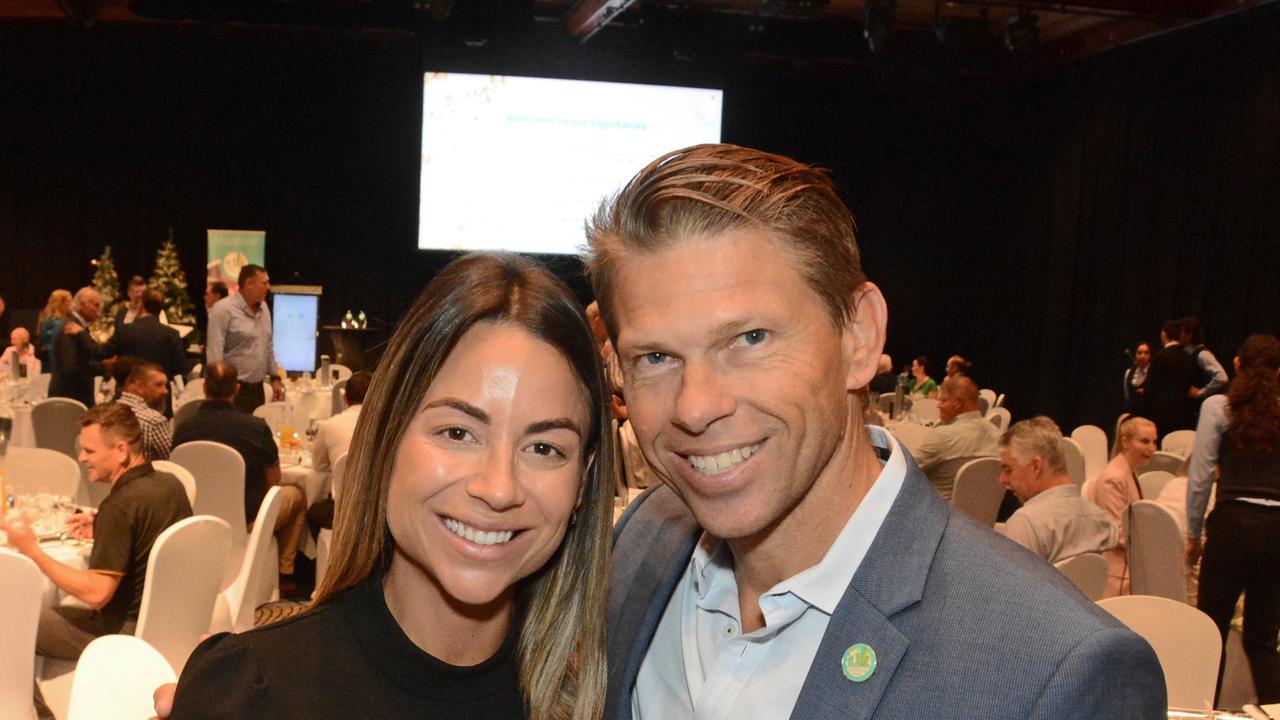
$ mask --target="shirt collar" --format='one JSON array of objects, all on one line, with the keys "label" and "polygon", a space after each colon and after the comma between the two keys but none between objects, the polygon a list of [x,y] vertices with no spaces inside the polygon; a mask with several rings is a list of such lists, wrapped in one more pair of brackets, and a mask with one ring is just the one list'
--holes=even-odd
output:
[{"label": "shirt collar", "polygon": [[1059,496],[1080,495],[1080,489],[1073,483],[1069,483],[1063,485],[1055,486],[1041,492],[1022,504],[1025,506],[1049,500]]},{"label": "shirt collar", "polygon": [[[881,472],[820,562],[771,588],[761,598],[791,594],[828,615],[832,614],[874,540],[901,488],[906,475],[906,462],[902,448],[889,432],[878,426],[866,426],[871,442],[881,458],[886,451],[889,457],[883,461]],[[719,608],[730,593],[736,597],[736,581],[733,576],[732,556],[726,543],[705,533],[696,546],[690,562],[691,579],[701,608]]]},{"label": "shirt collar", "polygon": [[141,477],[154,473],[154,469],[149,461],[125,471],[116,481],[112,486],[112,492],[121,487],[125,484]]}]

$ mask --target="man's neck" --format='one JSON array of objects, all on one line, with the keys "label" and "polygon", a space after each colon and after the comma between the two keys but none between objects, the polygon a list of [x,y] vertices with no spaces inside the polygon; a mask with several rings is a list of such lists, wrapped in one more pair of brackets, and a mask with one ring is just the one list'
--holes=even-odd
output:
[{"label": "man's neck", "polygon": [[140,454],[130,456],[127,463],[116,470],[112,475],[109,481],[110,485],[114,486],[118,482],[120,478],[130,470],[139,466],[145,463],[145,457]]},{"label": "man's neck", "polygon": [[750,537],[726,540],[733,556],[735,578],[738,588],[740,610],[744,634],[763,627],[764,619],[759,607],[760,596],[779,583],[821,562],[878,477],[882,467],[869,440],[866,429],[857,418],[857,401],[850,398],[850,422],[840,445],[808,491],[793,508],[771,526]]}]

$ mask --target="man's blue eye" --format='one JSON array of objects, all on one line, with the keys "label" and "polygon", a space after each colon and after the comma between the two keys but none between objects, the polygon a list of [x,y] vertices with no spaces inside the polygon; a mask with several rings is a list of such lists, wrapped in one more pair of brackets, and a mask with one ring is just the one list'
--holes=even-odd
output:
[{"label": "man's blue eye", "polygon": [[656,365],[662,363],[668,357],[664,354],[655,352],[653,353],[648,353],[643,356],[645,363],[651,365]]},{"label": "man's blue eye", "polygon": [[767,331],[760,329],[756,329],[747,332],[742,335],[743,338],[748,345],[755,345],[764,341],[767,336]]}]

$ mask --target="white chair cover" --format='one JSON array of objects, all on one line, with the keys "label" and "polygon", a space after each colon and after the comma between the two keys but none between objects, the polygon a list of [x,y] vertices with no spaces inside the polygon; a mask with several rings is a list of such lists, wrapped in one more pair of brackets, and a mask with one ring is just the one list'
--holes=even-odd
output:
[{"label": "white chair cover", "polygon": [[1138,476],[1138,481],[1143,499],[1154,500],[1160,496],[1161,492],[1164,488],[1175,476],[1167,471],[1158,470],[1145,472]]},{"label": "white chair cover", "polygon": [[1011,420],[1011,414],[1009,410],[999,405],[987,413],[986,419],[993,423],[1001,433],[1007,430]]},{"label": "white chair cover", "polygon": [[1060,444],[1066,463],[1068,474],[1077,487],[1083,487],[1086,475],[1084,454],[1082,448],[1074,439],[1067,437],[1062,437]]},{"label": "white chair cover", "polygon": [[1161,442],[1160,449],[1163,451],[1178,455],[1184,458],[1189,457],[1194,447],[1195,437],[1195,430],[1176,430],[1165,435]]},{"label": "white chair cover", "polygon": [[1168,472],[1174,475],[1178,475],[1186,461],[1185,457],[1170,452],[1160,451],[1156,451],[1152,456],[1149,462],[1145,465],[1136,469],[1136,474],[1140,475],[1146,472],[1161,470]]},{"label": "white chair cover", "polygon": [[198,515],[211,515],[225,520],[232,529],[232,547],[226,561],[223,588],[227,588],[239,572],[248,539],[244,504],[245,464],[241,455],[230,446],[210,441],[194,441],[179,445],[171,451],[170,460],[188,470],[194,476],[197,489],[193,512]]},{"label": "white chair cover", "polygon": [[1107,437],[1105,431],[1094,425],[1081,425],[1071,432],[1071,437],[1078,445],[1083,453],[1085,482],[1092,480],[1100,474],[1109,461]]},{"label": "white chair cover", "polygon": [[1187,600],[1187,594],[1183,563],[1184,542],[1175,520],[1170,512],[1151,500],[1141,500],[1130,504],[1129,514],[1127,551],[1132,593],[1138,595],[1151,595],[1168,598],[1184,604]]},{"label": "white chair cover", "polygon": [[40,448],[11,448],[6,455],[4,472],[10,487],[19,489],[25,494],[44,492],[76,499],[81,481],[81,465],[66,455],[55,450]]},{"label": "white chair cover", "polygon": [[264,404],[254,409],[253,415],[265,420],[273,433],[279,433],[282,425],[293,420],[294,416],[294,405],[286,401],[272,401]]},{"label": "white chair cover", "polygon": [[344,398],[343,398],[348,379],[342,379],[332,385],[332,409],[331,416],[340,414],[345,409]]},{"label": "white chair cover", "polygon": [[32,421],[37,447],[55,450],[76,460],[78,453],[77,443],[80,430],[80,420],[88,408],[77,400],[58,397],[41,401],[32,406]]},{"label": "white chair cover", "polygon": [[330,491],[336,504],[339,498],[341,487],[345,478],[346,467],[349,453],[344,452],[333,463],[330,475]]},{"label": "white chair cover", "polygon": [[987,388],[983,388],[979,390],[979,399],[986,399],[988,409],[996,407],[997,394],[993,389]]},{"label": "white chair cover", "polygon": [[1101,555],[1096,553],[1083,553],[1054,564],[1055,568],[1071,581],[1089,600],[1094,601],[1101,599],[1104,593],[1108,576],[1108,565],[1105,558]]},{"label": "white chair cover", "polygon": [[342,364],[335,363],[330,365],[331,378],[333,373],[337,373],[337,381],[343,381],[349,379],[353,374],[352,369]]},{"label": "white chair cover", "polygon": [[223,577],[225,558],[231,547],[231,528],[224,520],[206,515],[187,518],[172,525],[158,536],[150,552],[136,635],[161,653],[175,672],[180,673],[191,653],[208,630]]},{"label": "white chair cover", "polygon": [[913,414],[921,421],[936,421],[940,419],[937,399],[931,398],[918,398],[914,400],[912,408]]},{"label": "white chair cover", "polygon": [[152,465],[155,470],[172,474],[181,482],[185,490],[190,504],[194,509],[196,502],[197,490],[196,481],[193,474],[186,468],[172,461],[164,460],[152,461]]},{"label": "white chair cover", "polygon": [[277,559],[271,550],[275,523],[280,508],[280,487],[270,487],[258,512],[240,568],[231,585],[218,595],[209,632],[243,632],[254,628],[254,612],[258,606],[270,600],[270,584],[266,581],[267,573],[274,575],[278,568]]},{"label": "white chair cover", "polygon": [[186,383],[184,388],[179,396],[174,396],[173,406],[175,411],[179,408],[193,402],[205,399],[203,387],[205,378],[197,377]]},{"label": "white chair cover", "polygon": [[1001,465],[999,458],[990,457],[971,460],[958,470],[950,504],[970,515],[975,521],[988,527],[994,526],[1005,491],[999,480]]},{"label": "white chair cover", "polygon": [[1005,393],[1000,393],[997,397],[995,401],[995,407],[1003,407],[1006,397]]},{"label": "white chair cover", "polygon": [[161,653],[139,638],[126,635],[107,635],[96,639],[87,646],[79,659],[72,687],[68,720],[140,720],[154,715],[153,693],[160,685],[176,682],[177,675]]},{"label": "white chair cover", "polygon": [[0,615],[4,622],[3,640],[0,644],[0,718],[12,718],[16,720],[35,720],[36,714],[33,705],[32,691],[34,678],[35,642],[42,601],[44,578],[34,562],[18,553],[0,547]]},{"label": "white chair cover", "polygon": [[1214,622],[1205,613],[1185,603],[1162,598],[1135,594],[1102,599],[1098,604],[1147,641],[1155,651],[1164,674],[1169,707],[1204,708],[1213,706],[1222,646],[1221,636]]}]

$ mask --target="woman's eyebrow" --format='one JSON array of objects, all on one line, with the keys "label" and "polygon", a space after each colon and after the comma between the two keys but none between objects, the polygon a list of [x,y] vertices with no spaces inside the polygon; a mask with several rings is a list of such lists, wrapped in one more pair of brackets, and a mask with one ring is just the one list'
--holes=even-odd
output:
[{"label": "woman's eyebrow", "polygon": [[490,415],[480,408],[462,400],[450,397],[445,397],[430,402],[425,405],[423,409],[425,410],[437,407],[450,407],[470,416],[483,423],[488,424],[491,420]]},{"label": "woman's eyebrow", "polygon": [[528,425],[525,431],[526,434],[534,434],[559,429],[566,429],[571,431],[580,437],[582,436],[582,431],[574,421],[568,418],[558,418],[535,422]]}]

